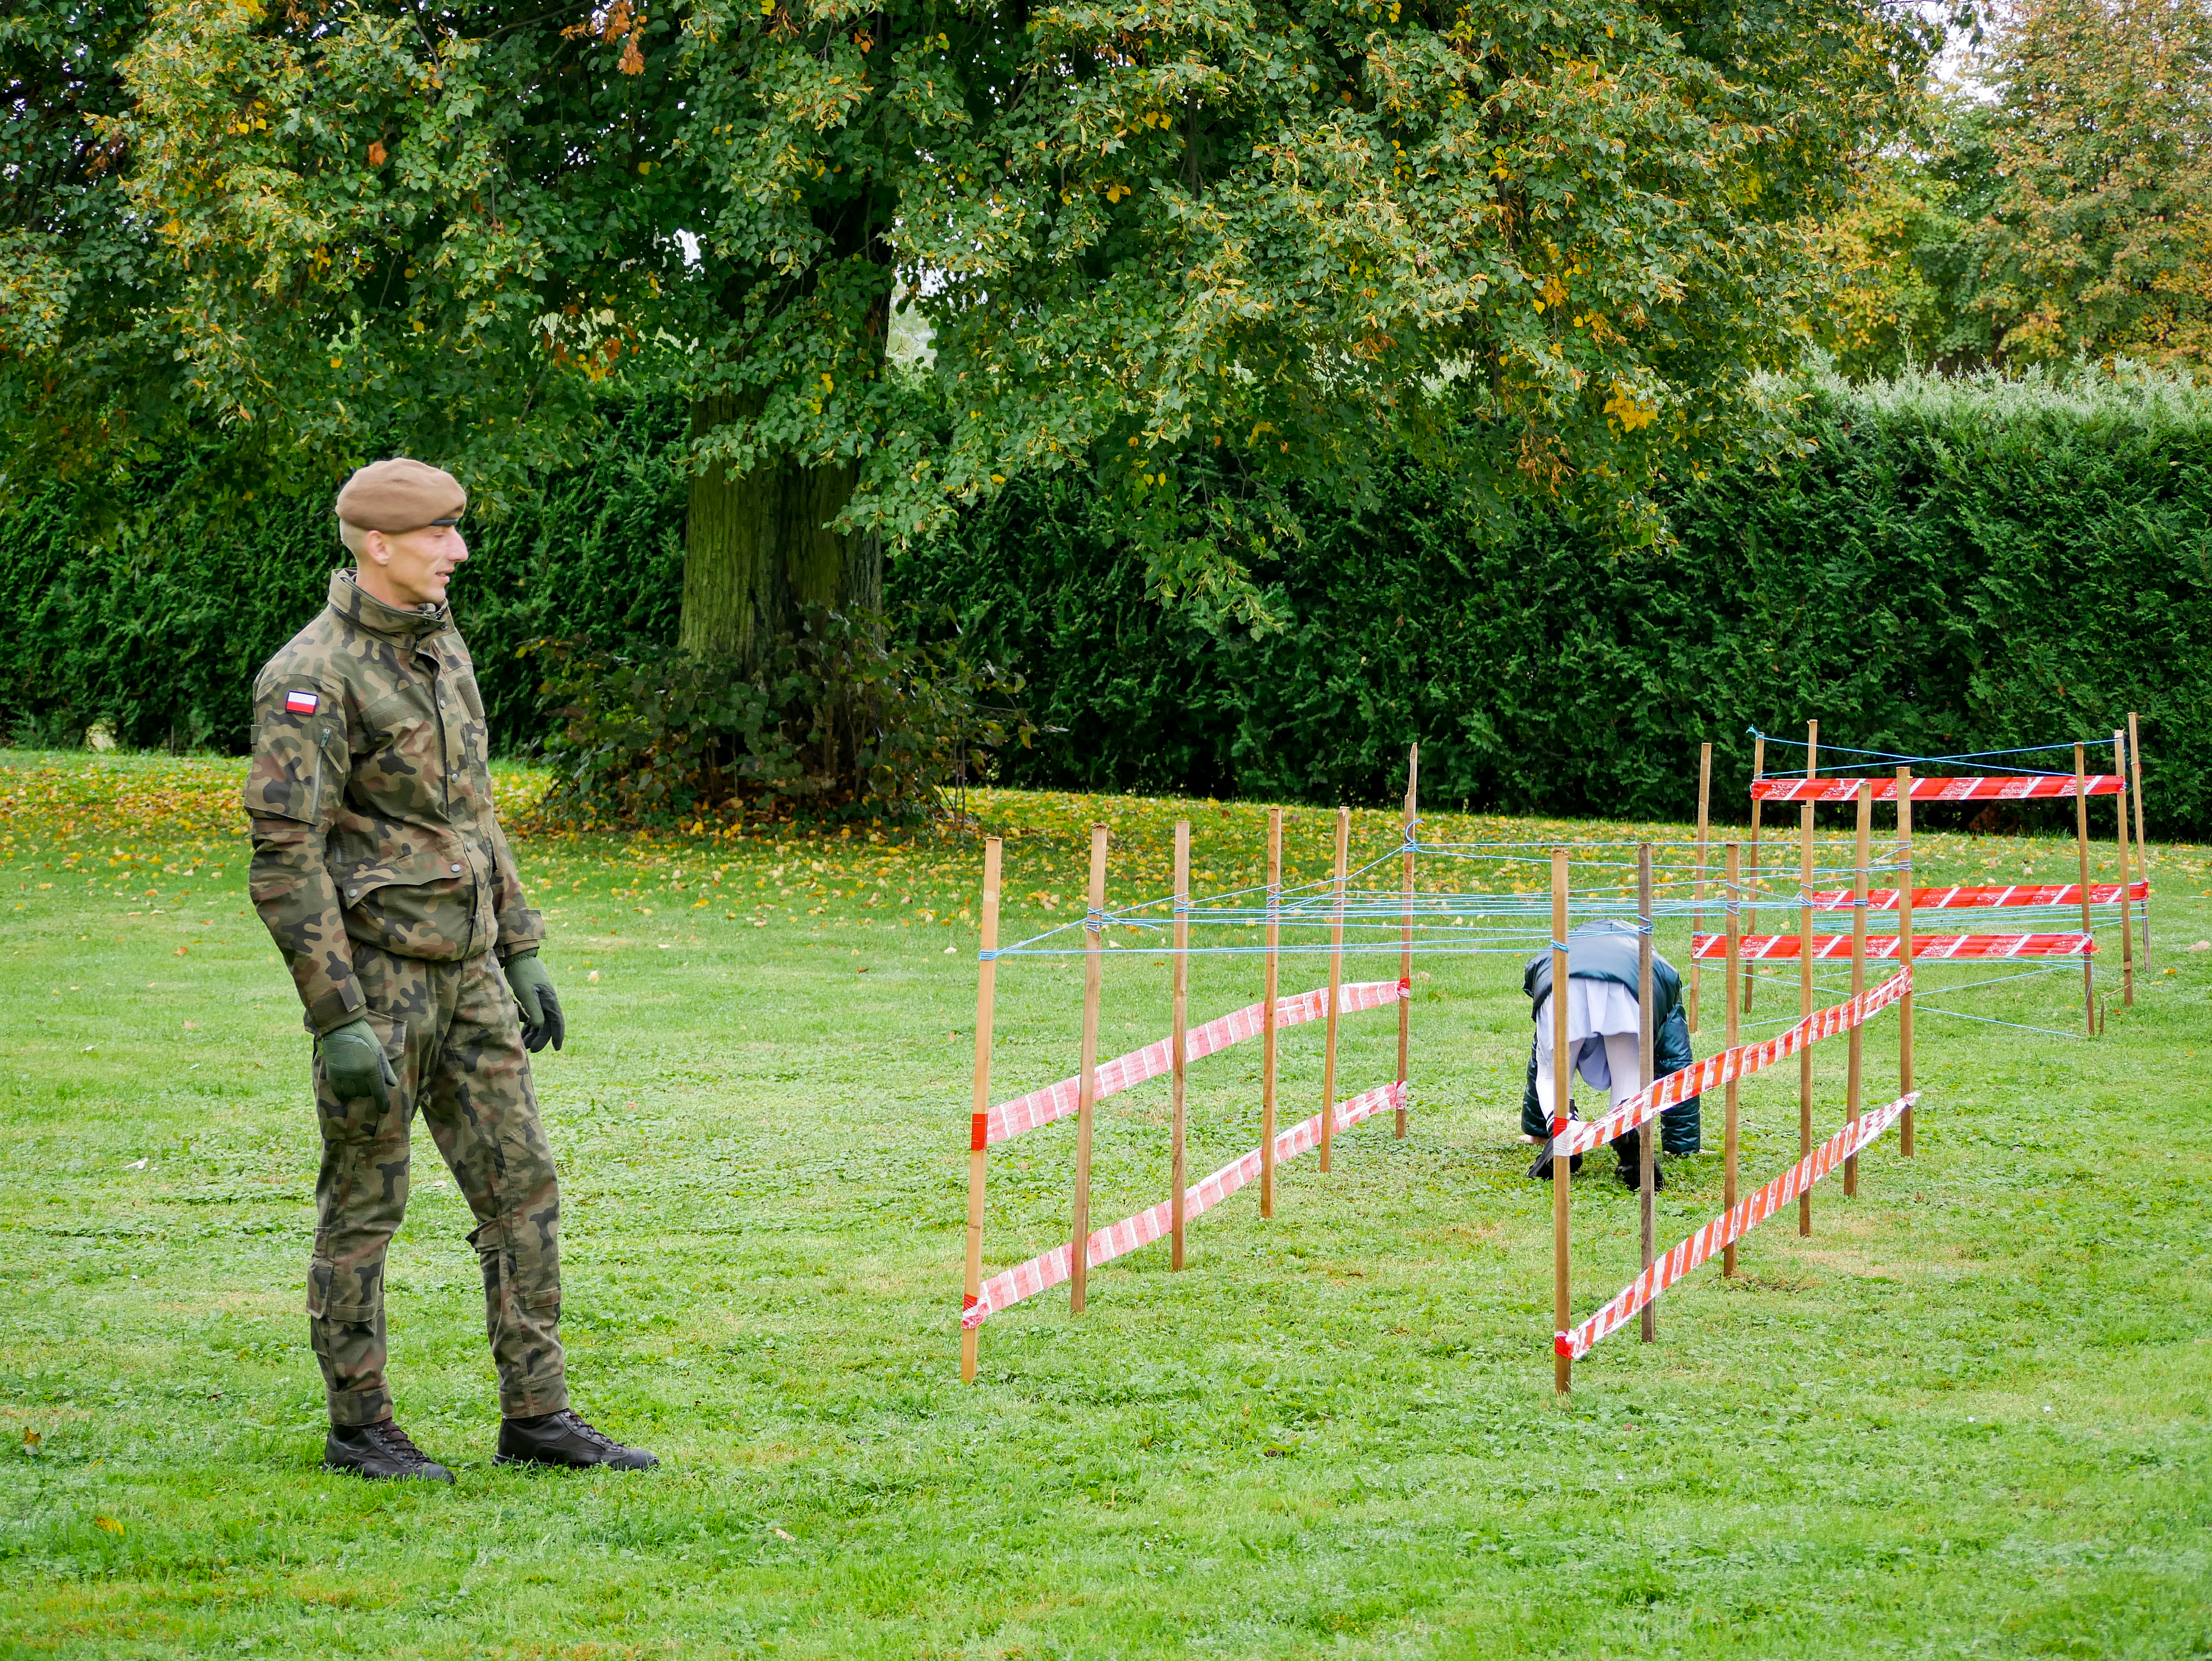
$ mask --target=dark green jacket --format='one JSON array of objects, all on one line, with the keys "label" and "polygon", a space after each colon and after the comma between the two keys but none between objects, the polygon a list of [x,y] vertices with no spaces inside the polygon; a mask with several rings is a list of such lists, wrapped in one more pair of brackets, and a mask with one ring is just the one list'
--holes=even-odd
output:
[{"label": "dark green jacket", "polygon": [[[1570,977],[1607,980],[1624,986],[1633,995],[1638,992],[1638,934],[1633,923],[1605,918],[1579,925],[1568,936]],[[1655,1078],[1663,1078],[1692,1065],[1693,1060],[1677,970],[1655,951],[1652,969]],[[1662,1148],[1670,1157],[1698,1153],[1701,1146],[1701,1098],[1692,1097],[1661,1115]],[[1521,1117],[1524,1134],[1542,1138],[1549,1134],[1548,1111],[1537,1099],[1535,1056],[1533,1037]],[[1548,949],[1531,958],[1524,968],[1523,989],[1534,1005],[1548,996],[1552,983],[1552,956]]]},{"label": "dark green jacket", "polygon": [[357,1017],[366,1004],[351,957],[355,940],[398,957],[457,962],[496,949],[501,959],[544,940],[543,917],[527,904],[491,795],[485,715],[469,654],[443,605],[422,611],[395,608],[360,590],[348,569],[331,576],[327,607],[269,661],[256,681],[253,747],[242,798],[252,838],[249,894],[290,968],[311,1028],[324,1033]]}]

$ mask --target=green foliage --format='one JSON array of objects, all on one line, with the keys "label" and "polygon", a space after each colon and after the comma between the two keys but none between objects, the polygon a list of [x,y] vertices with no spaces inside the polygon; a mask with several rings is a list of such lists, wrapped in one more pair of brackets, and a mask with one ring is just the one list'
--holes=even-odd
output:
[{"label": "green foliage", "polygon": [[147,444],[173,439],[182,411],[173,397],[181,379],[166,326],[171,275],[154,228],[130,210],[126,150],[100,127],[129,109],[121,64],[148,27],[143,0],[19,0],[0,15],[0,498],[15,498],[54,472],[92,476],[145,455]]},{"label": "green foliage", "polygon": [[2123,356],[2212,369],[2212,113],[2203,93],[2212,82],[2212,0],[2021,0],[1996,35],[1990,74],[2002,94],[1990,134],[2003,183],[1987,227],[1987,284],[1978,303],[2002,326],[2004,355],[2015,362]]},{"label": "green foliage", "polygon": [[[1611,542],[1650,539],[1652,484],[1668,465],[1782,439],[1751,378],[1799,351],[1815,288],[1798,219],[1830,198],[1841,165],[1897,122],[1938,35],[1911,9],[1866,0],[1766,0],[1717,9],[1591,0],[1461,6],[1380,0],[1207,0],[1171,8],[715,0],[575,12],[490,0],[435,12],[378,3],[312,12],[239,0],[167,0],[126,61],[135,108],[97,130],[129,149],[137,222],[159,228],[179,277],[171,320],[202,407],[333,453],[353,453],[378,422],[497,497],[568,447],[594,378],[629,374],[729,417],[702,435],[696,455],[745,471],[774,459],[864,468],[842,524],[906,542],[931,536],[1020,473],[1079,469],[1159,590],[1256,620],[1266,612],[1249,568],[1299,528],[1292,490],[1364,502],[1379,465],[1407,447],[1452,465],[1476,508],[1522,494],[1558,500]],[[886,309],[899,271],[934,332],[933,399],[885,369]],[[1176,464],[1196,448],[1246,451],[1249,490],[1214,492]]]},{"label": "green foliage", "polygon": [[[2106,733],[2132,709],[2143,714],[2150,816],[2168,829],[2212,825],[2212,744],[2192,714],[2212,699],[2212,417],[2203,392],[2148,374],[2124,380],[1915,376],[1855,389],[1831,378],[1764,387],[1808,451],[1771,472],[1729,468],[1669,490],[1675,545],[1611,557],[1588,533],[1530,511],[1503,524],[1455,496],[1453,478],[1403,459],[1382,476],[1376,508],[1301,502],[1309,534],[1257,569],[1285,629],[1262,636],[1148,600],[1148,562],[1114,510],[1066,481],[1030,480],[890,567],[889,608],[958,618],[965,652],[1024,668],[1038,746],[1001,752],[1010,777],[1326,800],[1391,799],[1408,741],[1420,740],[1430,800],[1566,812],[1686,812],[1698,743],[1717,742],[1720,800],[1736,801],[1751,759],[1746,726],[1790,734],[1817,715],[1831,743],[1920,752],[1981,750]],[[0,642],[0,719],[9,730],[71,735],[103,719],[127,742],[244,745],[247,686],[260,661],[313,612],[334,555],[322,496],[204,506],[212,489],[181,469],[143,476],[108,513],[57,490],[0,525],[0,602],[20,624]],[[641,662],[674,639],[684,490],[680,411],[628,407],[586,465],[532,484],[514,519],[471,526],[476,554],[455,583],[457,612],[477,654],[497,745],[511,754],[545,735],[535,666],[515,652],[541,637],[587,638]]]},{"label": "green foliage", "polygon": [[[0,611],[12,624],[0,637],[0,733],[76,741],[93,723],[105,724],[124,745],[241,749],[246,742],[252,682],[261,664],[324,604],[328,571],[345,561],[329,514],[335,478],[239,470],[234,452],[213,442],[127,472],[118,485],[50,482],[0,519]],[[538,730],[536,677],[516,654],[529,642],[561,631],[611,641],[673,639],[681,570],[682,414],[660,406],[615,405],[601,436],[573,466],[532,481],[504,518],[465,522],[472,557],[454,581],[456,614],[476,659],[495,741],[509,749]]]},{"label": "green foliage", "polygon": [[1986,247],[1984,220],[2002,184],[1988,132],[1993,114],[1981,100],[1954,94],[1930,95],[1925,142],[1869,157],[1857,171],[1844,207],[1814,232],[1826,277],[1827,303],[1817,314],[1815,339],[1850,380],[1895,374],[1917,366],[1936,366],[1952,372],[1984,368],[1992,359],[1996,332],[1990,313],[1979,303]]},{"label": "green foliage", "polygon": [[1004,720],[981,703],[987,696],[1019,694],[1020,677],[966,657],[956,639],[927,646],[893,641],[881,618],[852,618],[817,609],[806,616],[802,634],[781,637],[750,677],[724,663],[662,648],[599,652],[571,642],[544,642],[544,693],[554,726],[543,747],[556,778],[541,809],[555,823],[574,825],[678,824],[740,817],[911,819],[939,811],[955,782],[990,776],[993,752],[1013,737],[1026,745],[1031,729],[1017,710]]},{"label": "green foliage", "polygon": [[1820,217],[1811,234],[1820,255],[1828,303],[1816,313],[1816,338],[1849,374],[1891,374],[1917,362],[1958,368],[2134,359],[2202,375],[2212,360],[2212,123],[2201,92],[2212,75],[2212,0],[2029,0],[1994,9],[1972,87],[1929,90],[1911,143],[1894,143],[1859,162],[1843,206]]},{"label": "green foliage", "polygon": [[1697,745],[1716,744],[1716,800],[1735,811],[1751,769],[1750,726],[1796,737],[1816,717],[1829,744],[1926,755],[2103,737],[2142,711],[2149,816],[2167,829],[2212,825],[2212,742],[2197,715],[2212,699],[2212,403],[2180,383],[1911,379],[1859,390],[1832,379],[1778,388],[1809,450],[1771,475],[1739,469],[1676,486],[1668,504],[1680,545],[1612,557],[1557,520],[1528,514],[1502,535],[1453,505],[1449,481],[1408,462],[1389,476],[1381,510],[1359,515],[1309,508],[1310,538],[1273,567],[1267,596],[1288,626],[1264,638],[1206,630],[1143,603],[1143,563],[1078,492],[1032,486],[973,520],[958,543],[896,568],[899,593],[957,610],[983,648],[1032,666],[1031,703],[1048,736],[1008,770],[1013,779],[1318,800],[1387,800],[1402,788],[1406,745],[1420,741],[1425,798],[1510,811],[1682,816],[1693,806]]}]

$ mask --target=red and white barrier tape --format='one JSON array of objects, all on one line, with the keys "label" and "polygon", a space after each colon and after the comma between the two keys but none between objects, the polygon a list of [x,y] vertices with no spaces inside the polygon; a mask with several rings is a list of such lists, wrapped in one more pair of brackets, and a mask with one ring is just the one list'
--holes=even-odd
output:
[{"label": "red and white barrier tape", "polygon": [[[1912,904],[1916,910],[1972,909],[2080,904],[2082,891],[2079,884],[1928,888],[1913,890]],[[1814,891],[1813,908],[1820,910],[1849,910],[1856,904],[1850,890]],[[1887,912],[1898,910],[1898,891],[1892,889],[1870,890],[1867,901],[1869,910]],[[2091,885],[2090,903],[2094,905],[2118,904],[2121,897],[2119,885]],[[2148,881],[2139,879],[2128,885],[2130,901],[2146,901],[2150,894]],[[1782,910],[1795,907],[1795,899],[1775,902]]]},{"label": "red and white barrier tape", "polygon": [[[970,1151],[995,1144],[1077,1111],[1079,1098],[1079,1078],[1072,1077],[972,1116]],[[1172,1040],[1165,1038],[1097,1066],[1097,1096],[1099,1100],[1170,1072],[1172,1066]],[[1186,1035],[1187,1059],[1193,1062],[1263,1033],[1265,1004],[1255,1003],[1189,1031]],[[1404,982],[1391,981],[1341,984],[1340,1013],[1364,1011],[1407,998],[1411,990]],[[1322,988],[1277,1001],[1276,1027],[1279,1031],[1327,1017],[1328,989]]]},{"label": "red and white barrier tape", "polygon": [[1912,986],[1912,971],[1907,966],[1887,981],[1838,1005],[1815,1012],[1763,1043],[1731,1048],[1661,1080],[1595,1121],[1571,1123],[1561,1133],[1555,1123],[1552,1151],[1571,1155],[1586,1153],[1608,1143],[1657,1116],[1661,1111],[1735,1079],[1748,1076],[1792,1056],[1808,1045],[1856,1027],[1899,998]]},{"label": "red and white barrier tape", "polygon": [[1555,1333],[1554,1352],[1578,1360],[1681,1277],[1797,1197],[1848,1157],[1857,1154],[1877,1138],[1919,1097],[1917,1092],[1876,1110],[1849,1125],[1771,1182],[1674,1246],[1600,1310],[1568,1332]]},{"label": "red and white barrier tape", "polygon": [[[2076,782],[2071,776],[2001,776],[1966,777],[1914,777],[1910,795],[1914,801],[2008,800],[2075,797]],[[1861,782],[1872,782],[1874,801],[1895,801],[1898,794],[1895,778],[1826,777],[1812,779],[1770,777],[1752,782],[1750,799],[1765,801],[1848,802],[1856,800]],[[2118,794],[2124,783],[2119,776],[2086,776],[2084,795]]]},{"label": "red and white barrier tape", "polygon": [[[2097,948],[2092,934],[2077,931],[2013,934],[1915,935],[1913,958],[1955,959],[2005,958],[2095,955]],[[1740,936],[1738,954],[1745,961],[1794,960],[1801,956],[1801,935],[1793,934]],[[1847,934],[1814,934],[1815,960],[1850,959],[1853,938]],[[1867,956],[1869,960],[1893,960],[1898,956],[1902,939],[1893,933],[1867,936]],[[1692,957],[1702,960],[1725,958],[1725,935],[1693,935]]]},{"label": "red and white barrier tape", "polygon": [[[993,1314],[1066,1281],[1071,1273],[1072,1245],[1065,1244],[986,1281],[975,1302],[963,1311],[962,1326],[975,1328]],[[1090,1233],[1085,1260],[1091,1268],[1102,1265],[1168,1235],[1171,1227],[1171,1202],[1164,1200],[1143,1212]],[[1262,1150],[1255,1148],[1185,1190],[1186,1220],[1202,1214],[1261,1177]],[[1407,1086],[1401,1082],[1377,1087],[1336,1105],[1335,1129],[1340,1134],[1378,1112],[1403,1105]],[[1278,1166],[1320,1143],[1322,1118],[1317,1113],[1276,1135],[1275,1159]]]}]

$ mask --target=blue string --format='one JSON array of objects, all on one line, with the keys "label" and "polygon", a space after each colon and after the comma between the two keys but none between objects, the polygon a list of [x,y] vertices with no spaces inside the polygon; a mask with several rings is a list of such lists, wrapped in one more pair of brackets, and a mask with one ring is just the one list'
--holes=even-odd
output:
[{"label": "blue string", "polygon": [[[1823,750],[1830,753],[1863,756],[1909,765],[1918,763],[1954,763],[1991,759],[2008,756],[2028,755],[2075,748],[2071,741],[2006,750],[1946,755],[1909,755],[1824,744]],[[1808,741],[1763,733],[1754,726],[1747,727],[1746,733],[1771,742],[1807,749]],[[2026,769],[2022,770],[2047,776],[2070,776],[2070,770]],[[2081,741],[2082,748],[2106,740],[2092,739]]]},{"label": "blue string", "polygon": [[1916,1013],[1939,1014],[2062,1038],[2076,1039],[2082,1037],[2083,1034],[2006,1021],[1987,1017],[1972,1015],[1919,1004],[1916,1000]]}]

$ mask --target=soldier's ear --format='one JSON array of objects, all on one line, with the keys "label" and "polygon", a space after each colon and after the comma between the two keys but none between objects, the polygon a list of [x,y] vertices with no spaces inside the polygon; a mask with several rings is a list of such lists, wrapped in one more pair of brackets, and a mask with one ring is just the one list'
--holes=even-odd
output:
[{"label": "soldier's ear", "polygon": [[392,551],[386,534],[380,530],[370,529],[362,532],[356,558],[362,564],[374,563],[380,567],[388,565],[392,557]]}]

